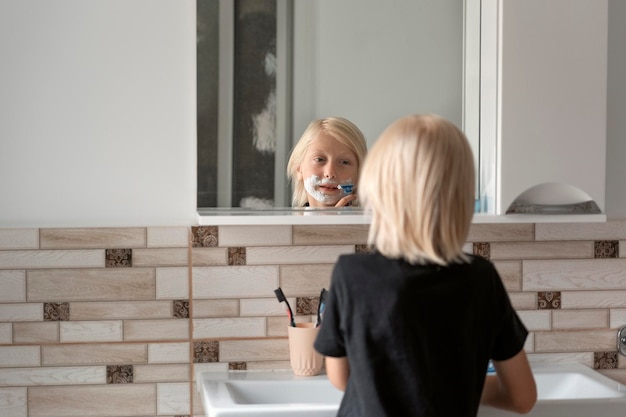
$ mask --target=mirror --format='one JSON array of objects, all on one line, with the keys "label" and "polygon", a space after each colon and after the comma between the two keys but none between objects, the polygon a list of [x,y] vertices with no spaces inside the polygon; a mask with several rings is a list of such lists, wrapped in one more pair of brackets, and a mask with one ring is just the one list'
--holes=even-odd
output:
[{"label": "mirror", "polygon": [[286,179],[285,169],[290,149],[296,143],[311,120],[329,116],[343,116],[354,122],[363,132],[370,147],[388,123],[406,114],[427,112],[440,114],[464,129],[478,155],[478,93],[478,53],[479,25],[472,25],[470,4],[478,1],[439,0],[435,1],[389,0],[197,0],[198,96],[198,207],[232,207],[255,208],[289,207],[292,190]]}]

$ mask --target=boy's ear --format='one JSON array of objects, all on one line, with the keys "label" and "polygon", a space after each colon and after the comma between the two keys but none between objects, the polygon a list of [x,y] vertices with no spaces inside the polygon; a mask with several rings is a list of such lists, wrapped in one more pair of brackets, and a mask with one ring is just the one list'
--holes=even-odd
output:
[{"label": "boy's ear", "polygon": [[301,173],[301,169],[302,168],[298,167],[296,169],[297,178],[298,180],[302,180],[303,178],[302,171]]}]

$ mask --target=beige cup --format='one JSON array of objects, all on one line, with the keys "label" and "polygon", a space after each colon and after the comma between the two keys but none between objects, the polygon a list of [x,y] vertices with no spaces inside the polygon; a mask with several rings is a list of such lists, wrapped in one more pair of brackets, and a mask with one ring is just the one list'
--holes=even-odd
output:
[{"label": "beige cup", "polygon": [[296,327],[288,326],[288,333],[290,357],[290,362],[295,375],[311,376],[319,374],[323,364],[324,357],[314,349],[313,345],[319,330],[314,323],[296,323]]}]

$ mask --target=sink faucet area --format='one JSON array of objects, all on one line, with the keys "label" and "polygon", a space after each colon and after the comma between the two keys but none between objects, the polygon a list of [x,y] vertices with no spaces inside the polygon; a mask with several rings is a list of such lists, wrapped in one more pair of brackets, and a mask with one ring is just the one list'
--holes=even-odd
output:
[{"label": "sink faucet area", "polygon": [[[332,386],[325,375],[307,377],[294,375],[292,371],[256,371],[202,372],[197,377],[198,388],[202,395],[203,406],[207,417],[264,417],[268,416],[329,417],[336,415],[343,393]],[[623,415],[626,405],[626,385],[621,384],[583,365],[576,363],[566,363],[557,365],[539,364],[532,365],[538,391],[538,402],[528,416],[573,417],[597,417]],[[519,415],[488,407],[481,407],[478,414],[482,417],[497,416],[512,416]],[[454,392],[457,388],[451,378],[450,397],[454,398]]]}]

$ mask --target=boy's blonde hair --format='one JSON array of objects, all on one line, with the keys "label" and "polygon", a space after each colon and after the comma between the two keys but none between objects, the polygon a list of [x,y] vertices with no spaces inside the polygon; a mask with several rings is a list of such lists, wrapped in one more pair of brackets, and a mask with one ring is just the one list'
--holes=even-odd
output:
[{"label": "boy's blonde hair", "polygon": [[[288,178],[293,184],[292,206],[297,207],[302,207],[307,203],[308,198],[303,181],[298,181],[297,173],[299,168],[304,160],[305,155],[312,141],[323,134],[331,137],[354,152],[357,158],[358,172],[360,173],[361,167],[367,153],[367,145],[364,136],[358,127],[347,119],[339,117],[327,117],[329,118],[318,119],[311,122],[306,129],[298,142],[294,147],[290,156],[287,167],[287,174]],[[354,179],[356,185],[358,177]]]},{"label": "boy's blonde hair", "polygon": [[413,264],[430,262],[443,265],[468,259],[462,249],[468,234],[474,207],[474,162],[471,148],[464,134],[452,123],[436,115],[410,115],[395,121],[383,132],[370,151],[364,164],[359,190],[359,194],[365,206],[373,212],[367,243],[389,258],[401,258]]}]

